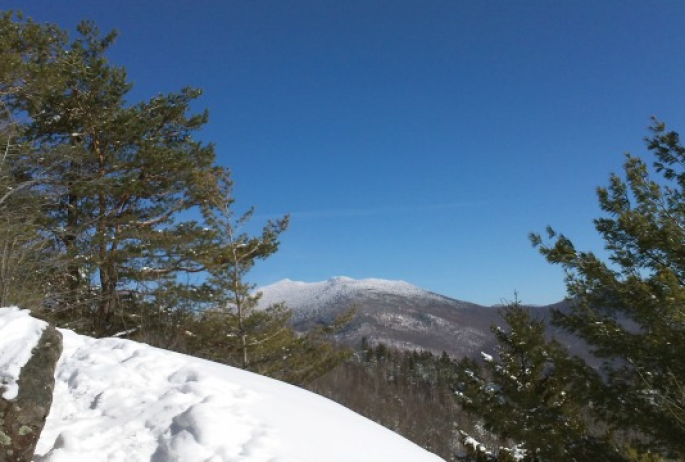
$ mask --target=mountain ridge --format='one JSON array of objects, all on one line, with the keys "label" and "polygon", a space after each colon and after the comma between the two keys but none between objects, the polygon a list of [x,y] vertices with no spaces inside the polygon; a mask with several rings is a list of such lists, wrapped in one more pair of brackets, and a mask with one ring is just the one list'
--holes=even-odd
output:
[{"label": "mountain ridge", "polygon": [[355,279],[344,276],[335,276],[324,281],[314,282],[307,282],[285,279],[257,290],[263,294],[259,305],[264,306],[284,302],[298,314],[312,309],[318,306],[330,304],[338,299],[352,297],[363,291],[366,295],[379,294],[412,297],[424,297],[451,300],[462,303],[468,303],[426,290],[402,280],[388,280],[375,278]]},{"label": "mountain ridge", "polygon": [[[306,330],[314,325],[329,323],[353,307],[357,310],[351,323],[335,336],[337,340],[354,348],[359,347],[363,337],[374,343],[382,342],[390,346],[411,350],[427,350],[437,353],[446,352],[454,357],[480,357],[480,351],[494,351],[495,340],[490,328],[493,324],[504,325],[500,315],[501,305],[485,306],[452,298],[423,289],[407,282],[372,278],[364,279],[353,279],[342,275],[323,281],[310,283],[286,279],[259,289],[262,294],[260,307],[283,302],[293,311],[293,324],[297,329]],[[534,316],[549,320],[552,308],[564,307],[564,301],[551,305],[528,307]],[[553,329],[553,334],[564,342],[564,334]]]}]

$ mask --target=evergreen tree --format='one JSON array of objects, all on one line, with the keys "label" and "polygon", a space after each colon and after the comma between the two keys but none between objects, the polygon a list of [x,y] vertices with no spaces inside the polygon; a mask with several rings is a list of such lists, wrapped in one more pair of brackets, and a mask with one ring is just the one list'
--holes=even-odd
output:
[{"label": "evergreen tree", "polygon": [[274,222],[269,221],[259,236],[250,236],[244,230],[253,214],[253,209],[236,219],[231,208],[234,201],[231,196],[232,183],[226,174],[218,178],[219,192],[210,197],[203,205],[203,211],[206,222],[214,236],[217,251],[207,256],[204,265],[210,275],[208,282],[214,292],[213,296],[216,306],[205,314],[205,319],[213,318],[210,322],[221,326],[223,338],[235,338],[235,349],[239,358],[238,364],[245,369],[253,367],[260,361],[258,352],[264,349],[271,350],[265,344],[276,340],[289,322],[289,314],[279,307],[269,307],[266,312],[255,309],[260,296],[254,293],[254,286],[245,280],[246,275],[253,267],[257,259],[263,259],[273,254],[278,248],[278,237],[288,226],[288,216]]},{"label": "evergreen tree", "polygon": [[[29,176],[18,160],[30,152],[37,159],[42,158],[42,153],[34,147],[20,141],[23,127],[13,108],[20,99],[35,96],[55,82],[54,73],[38,71],[48,63],[54,63],[61,52],[65,36],[54,26],[37,24],[29,20],[23,21],[20,14],[0,13],[0,306],[21,303],[23,307],[34,309],[42,304],[45,292],[41,288],[50,277],[51,269],[56,265],[57,255],[41,231],[41,206],[45,204],[37,190],[38,183]],[[40,162],[44,170],[50,167],[44,162]]]},{"label": "evergreen tree", "polygon": [[189,88],[132,105],[126,99],[132,87],[123,68],[109,64],[106,55],[116,36],[116,31],[102,36],[93,22],[80,23],[75,41],[54,25],[39,25],[17,13],[0,13],[0,235],[0,304],[15,302],[27,307],[27,292],[16,288],[32,286],[43,315],[62,326],[97,335],[124,335],[160,346],[193,353],[294,382],[305,382],[335,367],[346,355],[326,341],[328,330],[340,324],[299,334],[290,325],[291,310],[279,305],[260,310],[255,307],[259,297],[244,279],[257,260],[266,258],[277,250],[279,234],[287,228],[288,217],[269,223],[255,237],[244,232],[252,211],[235,220],[229,170],[215,165],[214,147],[193,138],[207,121],[207,113],[190,114],[190,106],[202,92]]},{"label": "evergreen tree", "polygon": [[131,88],[123,68],[110,65],[104,55],[116,36],[114,32],[102,37],[93,23],[83,22],[78,27],[79,37],[48,60],[31,63],[31,73],[51,76],[49,86],[21,88],[3,101],[8,109],[25,117],[19,141],[31,148],[15,155],[13,167],[36,186],[44,198],[43,226],[53,244],[64,257],[63,270],[55,272],[46,306],[56,320],[77,321],[70,326],[100,334],[138,326],[141,313],[131,313],[126,306],[143,307],[150,304],[150,298],[161,285],[171,289],[179,274],[204,271],[196,255],[209,251],[209,238],[198,223],[175,221],[177,216],[198,206],[218,188],[212,182],[220,168],[216,167],[213,147],[194,140],[192,135],[207,121],[207,114],[188,115],[190,105],[200,94],[200,90],[184,89],[180,93],[156,96],[149,101],[129,106],[125,99]]},{"label": "evergreen tree", "polygon": [[35,307],[42,299],[42,294],[37,289],[48,272],[46,268],[54,257],[47,243],[37,228],[40,214],[38,195],[28,187],[27,183],[14,177],[11,171],[10,163],[16,151],[21,148],[14,144],[15,135],[12,125],[0,126],[0,142],[3,146],[0,156],[0,306],[7,306],[21,303],[26,308]]},{"label": "evergreen tree", "polygon": [[[501,312],[508,330],[492,326],[499,345],[496,357],[484,354],[485,361],[483,366],[468,358],[460,363],[461,373],[456,397],[466,411],[482,417],[485,429],[512,443],[523,452],[523,461],[549,461],[624,460],[602,435],[592,435],[585,414],[588,392],[597,379],[596,374],[578,358],[572,358],[557,341],[545,339],[545,321],[531,318],[530,313],[516,301]],[[513,448],[488,457],[493,460],[512,460]],[[473,448],[467,460],[478,460],[487,456],[485,452]]]},{"label": "evergreen tree", "polygon": [[222,362],[293,383],[305,383],[335,367],[347,355],[326,341],[328,330],[338,328],[349,320],[345,316],[326,328],[314,328],[305,333],[297,333],[291,325],[292,311],[282,304],[263,307],[257,307],[261,294],[255,291],[255,286],[246,279],[257,260],[266,259],[278,250],[280,234],[288,228],[289,216],[267,223],[258,234],[252,235],[246,230],[253,215],[253,208],[236,218],[233,209],[232,182],[226,172],[216,170],[214,179],[210,183],[217,188],[202,204],[204,219],[214,249],[200,260],[209,275],[205,285],[211,298],[211,306],[203,311],[193,329],[192,349],[206,358]]},{"label": "evergreen tree", "polygon": [[550,230],[551,245],[543,245],[540,237],[533,234],[532,239],[549,262],[560,265],[566,270],[568,293],[573,305],[571,312],[556,314],[555,323],[578,335],[590,345],[597,356],[604,359],[605,380],[593,398],[599,415],[617,429],[639,433],[635,445],[676,459],[685,457],[685,363],[682,359],[685,352],[685,151],[677,132],[668,131],[663,123],[655,121],[647,141],[648,148],[655,156],[653,167],[658,176],[654,177],[643,160],[630,155],[626,157],[624,178],[612,174],[608,188],[598,188],[599,203],[606,216],[595,220],[595,227],[603,239],[608,256],[606,261],[593,253],[576,250],[571,240]]},{"label": "evergreen tree", "polygon": [[240,281],[251,290],[242,295],[240,312],[235,302],[236,294],[230,291],[222,298],[214,285],[212,292],[217,305],[203,311],[192,325],[189,352],[200,357],[227,364],[298,385],[305,384],[335,368],[348,357],[348,351],[329,342],[328,338],[331,333],[341,328],[349,321],[349,317],[342,317],[330,326],[313,328],[303,333],[295,331],[291,325],[292,311],[281,303],[262,308],[256,306],[260,294],[252,292],[253,285]]}]

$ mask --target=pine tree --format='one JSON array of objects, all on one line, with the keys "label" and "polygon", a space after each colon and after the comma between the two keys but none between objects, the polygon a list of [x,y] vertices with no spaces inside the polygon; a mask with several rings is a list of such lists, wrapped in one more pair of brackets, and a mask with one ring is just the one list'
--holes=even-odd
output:
[{"label": "pine tree", "polygon": [[267,258],[277,250],[279,242],[278,237],[288,226],[288,216],[274,222],[270,221],[262,230],[261,235],[251,236],[244,230],[253,214],[252,209],[236,219],[232,208],[234,201],[231,194],[232,183],[226,174],[217,176],[218,191],[207,198],[202,208],[205,220],[215,241],[216,251],[206,257],[203,263],[209,274],[208,284],[212,289],[215,306],[204,313],[204,320],[220,330],[217,340],[224,345],[223,352],[231,343],[238,359],[238,365],[245,369],[254,367],[260,360],[259,352],[266,347],[265,344],[276,340],[288,324],[289,314],[279,307],[274,307],[262,312],[256,308],[259,297],[254,291],[254,285],[246,282],[246,276],[257,260]]},{"label": "pine tree", "polygon": [[[584,416],[588,391],[597,379],[595,374],[581,359],[571,357],[559,343],[545,338],[545,322],[539,319],[532,319],[528,310],[515,301],[501,313],[508,328],[492,327],[499,345],[495,356],[484,354],[484,366],[470,359],[462,360],[457,399],[466,411],[482,417],[485,429],[512,443],[525,454],[523,460],[532,462],[545,461],[624,460],[602,435],[593,435]],[[514,451],[510,450],[500,453],[501,458]]]},{"label": "pine tree", "polygon": [[[286,381],[299,384],[307,382],[336,366],[346,356],[345,352],[334,348],[326,340],[326,328],[316,328],[304,333],[297,333],[291,325],[292,311],[282,304],[258,308],[260,295],[246,278],[256,262],[269,257],[278,249],[280,235],[288,226],[289,216],[268,223],[255,236],[247,232],[253,209],[236,218],[233,210],[232,183],[226,172],[216,172],[215,184],[218,189],[203,204],[204,218],[215,249],[201,261],[209,274],[206,284],[211,294],[212,305],[202,313],[193,331],[193,345],[202,356]],[[345,323],[347,318],[336,321],[339,325]]]},{"label": "pine tree", "polygon": [[138,327],[141,314],[126,309],[148,306],[161,286],[172,288],[179,274],[204,271],[197,254],[209,251],[208,238],[199,224],[191,221],[177,222],[174,218],[199,206],[217,187],[211,183],[217,169],[213,147],[194,140],[192,135],[207,122],[207,114],[188,115],[190,105],[202,92],[187,88],[178,93],[158,96],[146,102],[129,105],[125,99],[131,88],[124,69],[109,64],[105,55],[116,36],[115,31],[102,37],[93,23],[83,22],[78,27],[79,37],[49,59],[30,64],[32,73],[51,76],[49,86],[21,88],[3,101],[8,109],[29,117],[22,127],[20,142],[31,147],[14,158],[14,165],[45,197],[42,224],[54,246],[58,247],[64,258],[63,268],[50,283],[52,288],[46,306],[56,320],[70,321],[72,327],[99,334]]},{"label": "pine tree", "polygon": [[36,289],[48,273],[46,267],[53,258],[48,245],[37,228],[40,211],[38,205],[37,196],[25,182],[15,178],[11,171],[10,162],[16,151],[21,148],[14,144],[15,135],[12,125],[6,124],[0,127],[0,142],[4,146],[0,152],[0,306],[7,306],[20,303],[27,308],[34,307],[42,300],[41,292]]},{"label": "pine tree", "polygon": [[[47,24],[37,24],[29,20],[23,21],[20,14],[0,13],[0,306],[21,303],[23,307],[34,309],[42,304],[44,293],[41,289],[50,276],[58,258],[54,250],[41,231],[41,206],[45,204],[37,190],[38,183],[29,176],[18,160],[29,152],[38,160],[43,154],[34,147],[20,141],[23,127],[13,109],[21,99],[35,96],[55,82],[53,73],[37,71],[47,63],[52,63],[61,52],[65,35],[54,26]],[[42,162],[42,169],[49,169],[48,165]]]},{"label": "pine tree", "polygon": [[624,177],[613,174],[608,187],[598,189],[599,202],[605,216],[595,220],[595,227],[603,239],[608,256],[605,261],[593,253],[576,250],[571,240],[548,229],[551,245],[543,245],[540,236],[534,235],[532,239],[549,262],[560,265],[566,270],[568,293],[573,306],[569,313],[556,313],[555,322],[584,339],[604,362],[605,381],[594,398],[597,412],[616,429],[639,433],[636,446],[672,457],[685,458],[685,363],[682,359],[685,352],[685,151],[676,132],[668,131],[663,123],[655,121],[647,141],[648,148],[655,156],[653,167],[658,176],[654,177],[643,160],[627,154]]}]

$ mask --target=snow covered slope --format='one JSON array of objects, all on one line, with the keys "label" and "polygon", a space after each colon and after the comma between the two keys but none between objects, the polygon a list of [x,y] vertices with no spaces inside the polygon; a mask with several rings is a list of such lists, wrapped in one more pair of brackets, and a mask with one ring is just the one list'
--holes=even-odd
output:
[{"label": "snow covered slope", "polygon": [[314,324],[327,323],[351,308],[357,309],[355,319],[336,338],[354,348],[359,346],[364,337],[373,343],[380,342],[403,349],[429,350],[439,353],[446,351],[455,357],[479,355],[480,351],[488,350],[494,340],[490,330],[490,324],[501,321],[496,309],[457,300],[422,289],[406,282],[375,279],[356,280],[344,277],[338,277],[322,282],[309,283],[284,280],[259,289],[263,294],[259,305],[263,307],[273,303],[284,302],[293,310],[295,327],[304,331]]},{"label": "snow covered slope", "polygon": [[[305,330],[314,324],[327,323],[351,308],[357,309],[355,318],[344,330],[336,335],[336,339],[354,348],[360,347],[362,338],[407,350],[429,350],[439,354],[444,351],[455,357],[469,356],[478,359],[481,351],[494,353],[495,339],[490,329],[493,324],[504,325],[497,307],[487,307],[446,297],[420,288],[403,281],[393,281],[378,279],[356,280],[344,277],[337,277],[321,282],[308,283],[292,281],[287,279],[259,289],[262,293],[261,308],[273,303],[284,302],[293,310],[293,321],[296,329]],[[549,318],[551,308],[563,308],[563,303],[551,306],[530,307],[531,312],[543,319]],[[574,350],[580,351],[567,334],[550,328],[551,333]]]},{"label": "snow covered slope", "polygon": [[260,306],[266,306],[276,303],[284,302],[299,315],[308,314],[319,311],[338,303],[357,298],[361,295],[369,298],[386,296],[390,294],[405,298],[445,300],[447,298],[420,288],[403,281],[395,281],[379,279],[367,279],[357,280],[346,277],[335,277],[326,281],[309,283],[286,279],[259,289],[262,294]]},{"label": "snow covered slope", "polygon": [[[120,339],[94,339],[63,330],[64,351],[57,367],[53,405],[39,442],[34,462],[381,462],[438,462],[442,460],[399,436],[333,402],[298,388],[236,369]],[[0,324],[23,334],[29,349],[42,322],[29,318],[28,312],[0,307]]]}]

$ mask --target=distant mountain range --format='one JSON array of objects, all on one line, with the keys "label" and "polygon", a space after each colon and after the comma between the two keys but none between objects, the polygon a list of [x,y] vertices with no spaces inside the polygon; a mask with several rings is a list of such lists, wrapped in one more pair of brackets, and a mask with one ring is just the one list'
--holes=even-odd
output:
[{"label": "distant mountain range", "polygon": [[[294,327],[303,330],[315,324],[328,323],[351,308],[357,309],[354,320],[337,336],[338,340],[353,347],[359,347],[364,336],[373,343],[380,342],[402,349],[430,350],[436,353],[446,352],[453,357],[479,357],[481,351],[491,354],[494,350],[495,340],[490,326],[504,324],[499,312],[499,307],[488,307],[451,298],[422,289],[403,281],[391,281],[379,279],[356,280],[344,277],[336,277],[326,281],[311,283],[292,281],[287,279],[258,289],[263,293],[260,306],[283,302],[294,311]],[[529,307],[533,314],[546,320],[550,318],[552,308],[564,309],[568,302],[562,302],[553,305]],[[550,333],[575,351],[583,352],[579,342],[564,333],[551,328]]]}]

